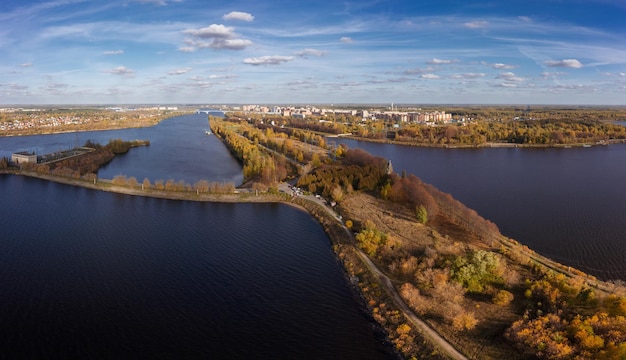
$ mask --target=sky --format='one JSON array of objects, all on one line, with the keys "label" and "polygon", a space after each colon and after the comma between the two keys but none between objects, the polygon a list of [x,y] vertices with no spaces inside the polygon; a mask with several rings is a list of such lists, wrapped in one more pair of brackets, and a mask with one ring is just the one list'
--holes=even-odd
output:
[{"label": "sky", "polygon": [[104,0],[1,0],[0,5],[0,104],[345,104],[349,103],[404,104],[533,104],[626,105],[626,0],[441,0],[437,1],[407,0],[314,1],[304,0]]}]

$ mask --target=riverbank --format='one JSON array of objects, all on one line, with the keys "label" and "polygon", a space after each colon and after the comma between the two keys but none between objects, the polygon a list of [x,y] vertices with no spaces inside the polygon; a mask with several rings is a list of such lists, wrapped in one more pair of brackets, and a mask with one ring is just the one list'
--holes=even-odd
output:
[{"label": "riverbank", "polygon": [[378,139],[362,137],[350,135],[338,137],[352,140],[376,143],[410,146],[428,148],[468,149],[485,148],[559,148],[563,149],[574,148],[584,148],[594,146],[606,146],[612,144],[621,144],[626,143],[626,140],[620,139],[613,139],[605,141],[593,143],[581,143],[559,144],[544,144],[512,143],[490,142],[475,145],[465,144],[440,144],[416,143],[384,138],[385,139]]}]

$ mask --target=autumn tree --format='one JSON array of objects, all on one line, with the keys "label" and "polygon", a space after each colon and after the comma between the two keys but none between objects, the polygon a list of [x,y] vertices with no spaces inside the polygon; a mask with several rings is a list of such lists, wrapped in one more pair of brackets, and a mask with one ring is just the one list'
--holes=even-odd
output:
[{"label": "autumn tree", "polygon": [[373,223],[368,221],[364,229],[359,232],[356,236],[356,239],[358,243],[360,248],[364,250],[369,256],[375,256],[380,246],[384,245],[386,243],[387,237],[384,233],[378,230]]}]

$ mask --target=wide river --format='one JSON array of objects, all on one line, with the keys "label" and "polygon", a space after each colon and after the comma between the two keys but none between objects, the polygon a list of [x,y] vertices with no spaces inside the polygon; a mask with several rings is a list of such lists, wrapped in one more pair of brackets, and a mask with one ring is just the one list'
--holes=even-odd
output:
[{"label": "wide river", "polygon": [[[15,359],[142,359],[394,359],[348,282],[321,226],[308,214],[283,204],[222,204],[164,200],[113,194],[4,174],[0,181],[0,358]],[[241,182],[241,169],[218,138],[203,133],[208,126],[206,116],[192,115],[169,119],[154,128],[144,129],[8,138],[0,138],[0,157],[17,150],[56,151],[90,139],[104,143],[111,138],[152,140],[149,147],[135,149],[113,161],[99,176],[110,178],[121,173],[141,179],[182,179],[190,183],[200,180]]]}]

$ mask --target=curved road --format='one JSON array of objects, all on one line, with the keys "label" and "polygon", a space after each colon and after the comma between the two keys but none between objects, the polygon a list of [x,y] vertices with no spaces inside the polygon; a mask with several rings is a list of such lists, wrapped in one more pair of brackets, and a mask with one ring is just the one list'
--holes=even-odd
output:
[{"label": "curved road", "polygon": [[357,253],[361,259],[367,266],[381,281],[385,286],[387,290],[392,296],[395,303],[398,307],[405,315],[408,320],[440,350],[450,359],[467,360],[469,359],[454,348],[454,347],[423,321],[416,316],[404,302],[393,285],[390,279],[379,270],[367,256],[361,250],[356,249]]},{"label": "curved road", "polygon": [[[446,356],[451,359],[458,360],[469,360],[466,356],[461,353],[451,344],[430,327],[423,321],[406,305],[388,277],[381,272],[365,253],[355,247],[355,250],[361,259],[372,273],[379,278],[382,283],[392,297],[396,305],[404,314],[409,321],[438,349]],[[341,224],[345,232],[351,237],[353,236],[349,229],[343,223],[336,213],[319,199],[310,195],[302,195],[301,198],[318,203]]]}]

